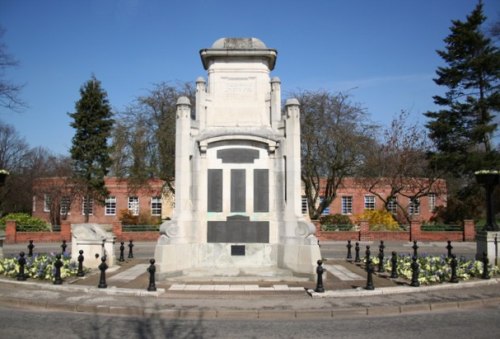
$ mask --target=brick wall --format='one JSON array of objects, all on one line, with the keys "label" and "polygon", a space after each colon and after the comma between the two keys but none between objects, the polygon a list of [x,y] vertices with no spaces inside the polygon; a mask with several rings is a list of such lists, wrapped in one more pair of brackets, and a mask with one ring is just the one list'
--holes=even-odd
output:
[{"label": "brick wall", "polygon": [[[71,224],[66,221],[61,224],[61,232],[16,232],[16,221],[7,221],[6,224],[5,239],[5,243],[26,243],[32,240],[35,242],[62,242],[62,240],[71,241]],[[122,227],[121,222],[113,222],[113,233],[115,236],[117,241],[127,241],[131,240],[136,241],[156,241],[159,237],[159,232],[155,231],[147,232],[122,232]]]},{"label": "brick wall", "polygon": [[390,241],[474,241],[476,236],[474,220],[464,220],[464,231],[421,231],[421,220],[416,219],[411,222],[409,231],[370,231],[368,221],[360,221],[359,226],[360,231],[322,231],[319,221],[314,221],[316,228],[316,235],[319,240],[348,241],[346,240],[363,241],[385,240]]}]

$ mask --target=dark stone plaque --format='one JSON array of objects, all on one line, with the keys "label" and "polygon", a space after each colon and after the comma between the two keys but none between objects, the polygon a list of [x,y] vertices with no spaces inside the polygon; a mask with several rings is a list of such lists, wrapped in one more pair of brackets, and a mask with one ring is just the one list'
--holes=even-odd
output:
[{"label": "dark stone plaque", "polygon": [[231,248],[231,256],[245,256],[245,246],[243,245],[232,245]]},{"label": "dark stone plaque", "polygon": [[208,169],[208,176],[207,203],[207,208],[208,212],[222,212],[223,208],[223,192],[222,169]]},{"label": "dark stone plaque", "polygon": [[269,169],[254,169],[254,212],[269,212]]},{"label": "dark stone plaque", "polygon": [[222,163],[234,163],[238,164],[247,163],[253,163],[255,159],[259,159],[259,151],[257,150],[242,148],[231,148],[229,149],[217,150],[217,158],[222,159]]},{"label": "dark stone plaque", "polygon": [[248,217],[244,216],[233,216],[227,218],[227,221],[208,221],[207,226],[207,242],[212,243],[269,243],[269,221],[250,221]]},{"label": "dark stone plaque", "polygon": [[231,169],[231,195],[230,204],[231,202],[230,208],[231,212],[246,212],[246,171],[243,169]]}]

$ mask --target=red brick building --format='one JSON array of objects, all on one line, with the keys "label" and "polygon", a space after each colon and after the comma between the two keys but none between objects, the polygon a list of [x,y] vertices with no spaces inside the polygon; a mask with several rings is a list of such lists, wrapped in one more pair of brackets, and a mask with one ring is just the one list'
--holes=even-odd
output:
[{"label": "red brick building", "polygon": [[[140,216],[142,220],[155,219],[165,219],[171,216],[173,208],[173,197],[162,195],[164,185],[164,181],[157,179],[152,179],[139,187],[131,186],[127,180],[114,177],[106,177],[105,182],[110,194],[103,205],[92,202],[89,207],[91,211],[88,221],[92,223],[109,224],[120,220],[120,216],[125,210],[134,216]],[[34,182],[33,216],[41,218],[53,224],[60,224],[61,220],[66,220],[72,223],[84,223],[84,204],[80,198],[71,197],[71,186],[65,178],[40,178]],[[391,191],[391,183],[380,181],[371,191],[365,180],[357,178],[345,178],[337,191],[337,197],[322,214],[339,214],[348,215],[355,223],[358,216],[367,210],[379,210],[384,209],[384,202]],[[425,185],[416,185],[426,179],[416,179],[396,196],[396,201],[388,204],[388,208],[396,215],[401,213],[401,209],[406,209],[408,214],[417,216],[423,221],[429,220],[434,214],[436,207],[446,205],[446,182],[441,179],[434,182],[418,200],[418,204],[412,204],[408,197],[413,195]],[[302,201],[302,213],[307,216],[307,201],[303,196]]]},{"label": "red brick building", "polygon": [[89,223],[110,224],[119,220],[124,211],[140,220],[149,221],[163,219],[170,215],[171,205],[163,194],[164,181],[157,179],[151,179],[139,187],[131,186],[127,180],[114,177],[108,177],[104,180],[109,193],[103,205],[92,200],[87,207],[82,199],[72,192],[70,182],[65,178],[42,178],[35,180],[33,188],[35,194],[33,198],[33,208],[32,215],[46,220],[52,224],[59,224],[63,219],[73,223],[84,223],[84,209],[89,208]]},{"label": "red brick building", "polygon": [[[360,178],[345,178],[337,190],[337,195],[329,207],[323,211],[323,215],[334,214],[340,214],[349,216],[353,222],[357,222],[357,218],[367,210],[383,210],[385,207],[385,202],[393,189],[394,183],[389,179],[379,179],[376,183]],[[399,179],[405,182],[404,186],[399,183],[398,187],[404,187],[388,204],[387,209],[400,219],[404,218],[402,215],[404,210],[409,215],[415,216],[424,221],[430,220],[435,214],[436,208],[440,206],[446,206],[447,189],[445,180],[438,179],[431,183],[426,182],[429,179]],[[307,214],[307,201],[304,196],[302,199],[302,210],[303,214]],[[409,197],[415,196],[417,195],[417,203],[413,203]]]}]

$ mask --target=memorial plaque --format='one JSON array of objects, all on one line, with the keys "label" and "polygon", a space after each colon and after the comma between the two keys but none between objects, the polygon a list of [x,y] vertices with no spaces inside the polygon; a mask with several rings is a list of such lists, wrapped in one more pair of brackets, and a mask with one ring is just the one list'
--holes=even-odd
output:
[{"label": "memorial plaque", "polygon": [[208,174],[207,205],[207,212],[222,212],[223,208],[223,194],[222,169],[208,169]]},{"label": "memorial plaque", "polygon": [[269,169],[254,169],[254,212],[269,212]]},{"label": "memorial plaque", "polygon": [[246,212],[246,171],[243,169],[231,169],[231,200],[230,198],[231,203],[230,208],[231,212]]}]

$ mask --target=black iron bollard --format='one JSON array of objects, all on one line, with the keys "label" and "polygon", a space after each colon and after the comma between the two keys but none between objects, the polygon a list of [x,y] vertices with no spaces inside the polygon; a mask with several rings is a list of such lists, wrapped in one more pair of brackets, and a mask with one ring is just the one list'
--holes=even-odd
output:
[{"label": "black iron bollard", "polygon": [[106,263],[106,258],[104,255],[101,259],[101,263],[98,267],[101,272],[100,275],[100,279],[99,283],[98,288],[107,288],[105,273],[106,269],[107,271],[108,266]]},{"label": "black iron bollard", "polygon": [[29,245],[27,246],[28,250],[28,256],[31,257],[33,256],[33,248],[36,246],[33,244],[33,240],[29,240]]},{"label": "black iron bollard", "polygon": [[385,252],[384,251],[384,250],[386,246],[384,245],[384,241],[382,240],[381,239],[379,247],[379,251]]},{"label": "black iron bollard", "polygon": [[366,267],[367,275],[367,283],[365,289],[368,290],[374,290],[375,288],[373,282],[373,276],[374,269],[371,258],[368,256]]},{"label": "black iron bollard", "polygon": [[447,251],[447,255],[449,259],[450,258],[452,257],[452,252],[453,246],[451,245],[451,241],[449,240],[446,242],[448,243],[446,247]]},{"label": "black iron bollard", "polygon": [[19,255],[18,263],[19,265],[19,272],[17,275],[17,280],[19,281],[23,281],[27,280],[27,277],[24,272],[25,270],[26,259],[24,258],[25,254],[22,250]]},{"label": "black iron bollard", "polygon": [[413,241],[413,243],[414,243],[412,247],[413,249],[413,257],[417,257],[418,255],[417,251],[419,247],[417,244],[417,241]]},{"label": "black iron bollard", "polygon": [[85,274],[83,270],[83,263],[84,259],[83,252],[84,252],[83,250],[79,250],[78,263],[78,269],[77,276],[79,277],[83,277]]},{"label": "black iron bollard", "polygon": [[61,285],[63,281],[61,277],[61,267],[63,266],[63,262],[61,260],[61,255],[59,254],[56,255],[56,260],[54,263],[54,270],[55,268],[54,276],[54,280],[53,284],[60,285]]},{"label": "black iron bollard", "polygon": [[412,260],[411,267],[412,273],[412,277],[411,281],[410,286],[417,287],[421,286],[420,285],[418,278],[419,278],[419,265],[417,261],[417,257],[413,255]]},{"label": "black iron bollard", "polygon": [[133,258],[133,246],[134,248],[133,242],[131,239],[129,242],[128,248],[129,247],[128,259],[129,258]]},{"label": "black iron bollard", "polygon": [[365,260],[367,264],[369,260],[371,260],[370,254],[371,255],[370,247],[368,244],[366,247],[365,256]]},{"label": "black iron bollard", "polygon": [[65,252],[67,247],[66,240],[62,240],[62,246],[61,244],[62,251],[62,255],[65,255]]},{"label": "black iron bollard", "polygon": [[121,262],[125,261],[124,256],[124,243],[122,240],[120,247],[120,253],[119,260],[117,260]]},{"label": "black iron bollard", "polygon": [[384,263],[384,253],[383,249],[379,249],[379,253],[378,255],[379,261],[378,268],[378,272],[385,272]]},{"label": "black iron bollard", "polygon": [[352,259],[351,247],[352,248],[351,240],[348,240],[347,247],[346,245],[347,249],[347,256],[346,260],[351,261]]},{"label": "black iron bollard", "polygon": [[486,252],[483,252],[483,257],[482,262],[483,260],[483,272],[481,278],[484,279],[490,279],[489,268],[489,260]]},{"label": "black iron bollard", "polygon": [[450,259],[451,257],[450,264],[451,270],[451,274],[450,283],[458,283],[459,281],[458,279],[456,269],[457,271],[457,263],[456,256],[453,254],[451,254]]},{"label": "black iron bollard", "polygon": [[317,263],[318,265],[316,270],[317,276],[317,282],[316,287],[314,291],[318,293],[322,293],[325,291],[323,286],[323,282],[322,275],[324,273],[324,269],[322,266],[322,260],[318,260]]},{"label": "black iron bollard", "polygon": [[359,242],[356,242],[355,247],[355,262],[361,262],[360,257],[360,249]]},{"label": "black iron bollard", "polygon": [[397,277],[398,279],[397,267],[398,261],[397,254],[394,250],[392,253],[391,262],[391,274],[390,278],[396,279]]},{"label": "black iron bollard", "polygon": [[155,284],[155,275],[156,269],[154,263],[155,265],[155,259],[150,259],[150,265],[148,269],[147,269],[149,273],[149,285],[147,290],[150,291],[155,291],[157,290]]}]

